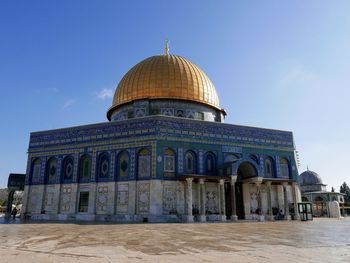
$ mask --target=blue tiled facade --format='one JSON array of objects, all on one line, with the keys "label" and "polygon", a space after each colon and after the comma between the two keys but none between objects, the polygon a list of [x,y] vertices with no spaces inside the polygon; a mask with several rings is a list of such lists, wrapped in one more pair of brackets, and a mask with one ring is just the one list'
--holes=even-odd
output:
[{"label": "blue tiled facade", "polygon": [[[39,157],[42,161],[41,176],[34,181],[32,177],[32,169],[31,165],[25,184],[43,184],[45,180],[46,161],[52,157],[58,158],[57,176],[56,180],[50,183],[77,183],[79,174],[75,172],[79,167],[79,158],[83,155],[89,156],[96,168],[91,170],[90,181],[138,180],[135,169],[137,165],[137,151],[146,148],[151,152],[151,173],[148,179],[157,178],[157,179],[176,180],[184,174],[184,155],[189,149],[197,155],[197,174],[205,174],[204,168],[205,154],[209,152],[215,154],[216,168],[216,175],[222,175],[225,156],[232,154],[236,156],[241,160],[237,164],[247,160],[255,166],[260,177],[266,176],[264,170],[264,160],[268,157],[274,160],[275,178],[283,178],[279,168],[279,158],[286,158],[289,162],[290,178],[284,178],[297,180],[297,172],[294,154],[293,136],[291,132],[250,127],[162,116],[150,116],[139,119],[134,119],[116,122],[111,122],[47,131],[32,133],[30,137],[29,150],[30,164]],[[176,154],[176,163],[175,176],[170,178],[164,176],[163,154],[166,147],[174,150]],[[129,153],[129,178],[118,178],[117,163],[116,157],[123,149]],[[73,167],[75,170],[74,176],[67,180],[62,179],[63,169],[63,161],[69,155],[74,161]],[[103,178],[98,178],[99,165],[99,157],[102,153],[109,157],[109,175]],[[236,174],[237,165],[233,165],[230,174]]]}]

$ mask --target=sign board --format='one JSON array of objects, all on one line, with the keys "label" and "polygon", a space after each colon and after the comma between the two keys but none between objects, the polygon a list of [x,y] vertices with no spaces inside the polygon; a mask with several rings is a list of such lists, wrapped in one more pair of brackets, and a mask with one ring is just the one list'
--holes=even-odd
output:
[{"label": "sign board", "polygon": [[15,174],[11,173],[9,176],[8,181],[8,187],[9,191],[22,191],[24,190],[25,178],[25,174]]}]

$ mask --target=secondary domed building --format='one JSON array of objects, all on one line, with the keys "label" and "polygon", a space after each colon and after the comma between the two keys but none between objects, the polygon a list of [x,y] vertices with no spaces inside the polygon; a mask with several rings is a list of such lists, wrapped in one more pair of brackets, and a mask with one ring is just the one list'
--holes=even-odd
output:
[{"label": "secondary domed building", "polygon": [[319,191],[326,191],[326,186],[327,185],[323,184],[321,177],[316,173],[308,169],[307,170],[300,174],[300,189],[302,193],[308,192]]},{"label": "secondary domed building", "polygon": [[[302,201],[307,202],[311,202],[313,205],[313,216],[320,217],[320,216],[331,217],[339,217],[342,211],[343,216],[344,214],[344,194],[336,192],[331,192],[327,191],[326,186],[323,182],[320,176],[315,172],[308,169],[300,174],[299,183],[300,181],[300,188],[302,197]],[[335,201],[339,203],[336,209],[332,209],[333,203]]]},{"label": "secondary domed building", "polygon": [[292,132],[227,124],[223,124],[226,113],[220,106],[218,93],[213,83],[201,69],[186,58],[167,54],[149,57],[137,64],[126,73],[117,86],[112,105],[107,112],[108,122],[68,128],[31,133],[29,145],[23,212],[24,218],[55,220],[97,220],[123,222],[181,222],[250,219],[273,219],[278,212],[288,218],[292,211],[297,218],[296,205],[300,198],[297,182],[298,174],[294,154],[295,149]]}]

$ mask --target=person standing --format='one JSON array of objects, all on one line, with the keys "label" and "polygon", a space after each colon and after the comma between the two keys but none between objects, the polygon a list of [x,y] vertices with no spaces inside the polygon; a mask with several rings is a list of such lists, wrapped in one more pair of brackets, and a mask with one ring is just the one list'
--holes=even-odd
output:
[{"label": "person standing", "polygon": [[12,214],[13,218],[14,221],[17,214],[18,211],[16,207],[14,207],[11,214]]}]

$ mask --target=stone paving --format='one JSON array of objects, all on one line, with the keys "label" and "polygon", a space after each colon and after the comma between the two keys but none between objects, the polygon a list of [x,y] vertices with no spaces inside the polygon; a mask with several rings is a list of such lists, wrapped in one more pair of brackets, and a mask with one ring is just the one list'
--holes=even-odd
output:
[{"label": "stone paving", "polygon": [[0,224],[0,262],[89,262],[219,262],[350,262],[350,218],[343,219],[316,219],[311,222],[282,221],[278,222],[207,223],[187,224],[118,224],[30,223],[17,224],[10,221],[6,224]]}]

